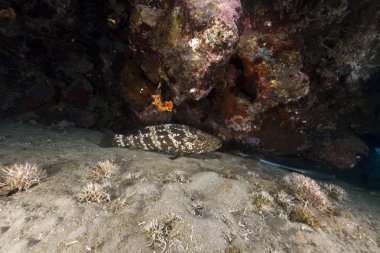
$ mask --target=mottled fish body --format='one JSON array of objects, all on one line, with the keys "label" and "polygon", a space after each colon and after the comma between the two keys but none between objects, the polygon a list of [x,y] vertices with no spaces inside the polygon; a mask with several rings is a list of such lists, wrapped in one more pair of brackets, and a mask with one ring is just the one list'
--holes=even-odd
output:
[{"label": "mottled fish body", "polygon": [[198,129],[184,125],[174,124],[163,124],[161,125],[149,126],[141,128],[127,135],[115,134],[106,135],[102,141],[101,146],[106,147],[119,147],[134,148],[165,153],[174,155],[189,154],[197,154],[214,151],[221,147],[221,143],[219,139]]}]

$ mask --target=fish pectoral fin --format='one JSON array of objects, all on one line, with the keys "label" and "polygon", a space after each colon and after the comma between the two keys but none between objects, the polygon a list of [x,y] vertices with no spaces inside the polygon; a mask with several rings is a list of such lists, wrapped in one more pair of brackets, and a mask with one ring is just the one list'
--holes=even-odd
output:
[{"label": "fish pectoral fin", "polygon": [[204,153],[200,153],[190,154],[186,155],[187,157],[197,159],[221,159],[221,156],[218,154],[214,152],[208,152]]},{"label": "fish pectoral fin", "polygon": [[181,153],[176,153],[178,154],[174,154],[170,156],[169,157],[170,160],[175,160],[180,157],[184,156],[185,155]]}]

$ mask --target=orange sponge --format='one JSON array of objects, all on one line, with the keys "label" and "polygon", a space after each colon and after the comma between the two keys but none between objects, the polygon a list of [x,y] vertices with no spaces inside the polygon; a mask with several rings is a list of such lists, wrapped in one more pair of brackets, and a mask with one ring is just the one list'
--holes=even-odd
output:
[{"label": "orange sponge", "polygon": [[171,101],[162,101],[161,99],[161,95],[157,94],[158,95],[152,95],[153,101],[152,100],[152,105],[155,106],[158,111],[161,112],[167,111],[170,112],[173,110],[173,102]]}]

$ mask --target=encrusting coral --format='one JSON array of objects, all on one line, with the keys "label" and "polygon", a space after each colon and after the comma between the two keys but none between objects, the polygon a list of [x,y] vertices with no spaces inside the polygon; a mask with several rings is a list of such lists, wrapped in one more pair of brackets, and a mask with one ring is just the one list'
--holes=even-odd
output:
[{"label": "encrusting coral", "polygon": [[47,177],[46,171],[38,167],[37,165],[28,163],[27,162],[23,164],[14,164],[10,166],[2,168],[0,172],[0,195],[6,195],[13,192],[26,190],[35,185],[39,183],[43,179]]},{"label": "encrusting coral", "polygon": [[102,203],[110,202],[111,200],[110,194],[107,193],[102,185],[95,183],[90,183],[83,187],[83,188],[79,194],[77,195],[77,199],[82,203],[87,203],[91,202]]},{"label": "encrusting coral", "polygon": [[95,168],[87,173],[87,178],[95,181],[99,183],[105,179],[109,179],[120,171],[120,167],[111,161],[109,160],[105,160],[103,161],[99,161]]}]

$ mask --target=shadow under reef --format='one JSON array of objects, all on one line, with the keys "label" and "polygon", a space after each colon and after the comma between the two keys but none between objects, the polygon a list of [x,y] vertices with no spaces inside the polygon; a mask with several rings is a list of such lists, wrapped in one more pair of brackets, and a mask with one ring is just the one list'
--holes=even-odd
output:
[{"label": "shadow under reef", "polygon": [[294,156],[270,154],[263,152],[242,150],[240,149],[235,149],[231,150],[224,150],[222,151],[230,154],[239,156],[248,159],[253,159],[258,161],[265,166],[275,169],[281,169],[302,174],[311,178],[324,181],[342,181],[353,186],[369,190],[380,190],[380,155],[377,153],[370,153],[368,157],[352,169],[340,171],[333,169],[322,163],[298,156]]}]

